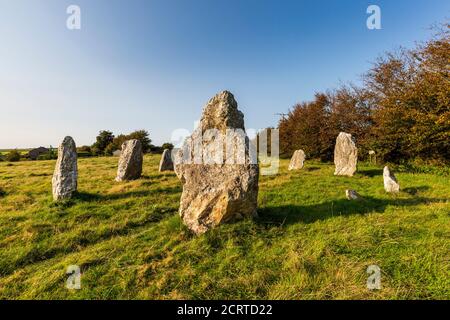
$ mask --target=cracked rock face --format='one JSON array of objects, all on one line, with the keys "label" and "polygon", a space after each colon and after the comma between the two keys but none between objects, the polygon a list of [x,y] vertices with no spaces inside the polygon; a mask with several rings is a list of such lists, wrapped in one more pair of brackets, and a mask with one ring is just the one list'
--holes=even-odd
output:
[{"label": "cracked rock face", "polygon": [[259,171],[258,164],[251,158],[249,150],[249,140],[245,133],[244,122],[244,115],[238,109],[237,103],[230,92],[224,91],[212,98],[204,108],[200,124],[190,137],[185,140],[184,144],[175,156],[175,171],[183,185],[183,192],[181,197],[179,213],[186,226],[196,234],[201,234],[221,224],[246,217],[251,217],[257,215],[257,204]]},{"label": "cracked rock face", "polygon": [[159,172],[170,171],[174,171],[174,164],[172,158],[172,151],[168,149],[165,149],[162,155],[160,162],[159,168]]},{"label": "cracked rock face", "polygon": [[352,138],[351,134],[341,132],[337,138],[334,153],[335,173],[333,174],[340,176],[353,176],[357,169],[357,163],[358,151],[356,146]]},{"label": "cracked rock face", "polygon": [[387,165],[386,167],[385,165],[383,172],[384,187],[386,192],[391,193],[396,193],[400,191],[400,186],[394,174]]},{"label": "cracked rock face", "polygon": [[56,201],[70,199],[75,191],[77,191],[77,156],[76,145],[72,137],[64,137],[62,144],[58,147],[58,156],[52,180],[53,198]]},{"label": "cracked rock face", "polygon": [[291,159],[290,164],[288,169],[291,171],[292,170],[299,170],[303,168],[304,167],[305,155],[304,151],[302,150],[298,150],[296,151],[295,151]]},{"label": "cracked rock face", "polygon": [[122,145],[121,155],[120,155],[118,167],[117,176],[115,180],[119,182],[122,181],[135,180],[141,177],[142,172],[143,156],[142,146],[140,141],[135,139],[125,141]]}]

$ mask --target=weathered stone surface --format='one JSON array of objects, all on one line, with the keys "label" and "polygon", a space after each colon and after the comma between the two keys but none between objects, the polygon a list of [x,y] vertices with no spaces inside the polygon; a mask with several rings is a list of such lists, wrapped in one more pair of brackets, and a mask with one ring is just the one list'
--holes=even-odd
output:
[{"label": "weathered stone surface", "polygon": [[389,168],[388,166],[385,166],[383,171],[384,187],[386,192],[393,193],[399,192],[400,188],[400,186],[394,174]]},{"label": "weathered stone surface", "polygon": [[[223,223],[245,217],[255,216],[257,212],[258,181],[259,171],[258,165],[250,155],[249,148],[249,140],[244,131],[244,116],[238,109],[237,103],[230,92],[224,91],[212,98],[204,108],[199,126],[186,141],[175,157],[175,170],[183,185],[183,192],[181,197],[179,213],[185,224],[196,234],[200,234]],[[233,139],[226,138],[231,129],[241,129],[231,131],[234,135]]]},{"label": "weathered stone surface", "polygon": [[356,146],[352,138],[351,134],[341,132],[336,140],[336,144],[334,152],[335,175],[346,176],[353,176],[357,169],[357,163],[358,151]]},{"label": "weathered stone surface", "polygon": [[288,169],[291,170],[298,170],[303,168],[305,159],[305,154],[303,150],[298,150],[296,151],[295,151],[291,159],[290,164]]},{"label": "weathered stone surface", "polygon": [[77,156],[76,145],[72,137],[64,137],[64,139],[58,150],[58,156],[52,180],[53,198],[56,201],[70,199],[75,191],[77,190]]},{"label": "weathered stone surface", "polygon": [[120,157],[121,153],[121,150],[116,150],[111,154],[115,157]]},{"label": "weathered stone surface", "polygon": [[142,173],[143,155],[142,146],[140,141],[135,139],[130,140],[126,141],[122,144],[121,156],[120,154],[117,176],[115,180],[118,181],[125,181],[139,179]]},{"label": "weathered stone surface", "polygon": [[172,157],[172,151],[168,149],[165,149],[163,153],[160,161],[159,170],[160,172],[169,171],[174,171],[174,165]]},{"label": "weathered stone surface", "polygon": [[347,190],[346,191],[346,196],[348,200],[358,200],[363,198],[359,195],[359,193],[354,190],[349,189]]}]

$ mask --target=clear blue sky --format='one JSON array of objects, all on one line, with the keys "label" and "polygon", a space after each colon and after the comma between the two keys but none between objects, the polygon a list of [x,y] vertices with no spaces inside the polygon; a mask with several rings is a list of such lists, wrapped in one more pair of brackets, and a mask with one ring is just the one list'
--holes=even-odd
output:
[{"label": "clear blue sky", "polygon": [[[285,112],[298,101],[311,99],[316,91],[335,87],[339,82],[358,81],[360,75],[370,67],[370,62],[383,52],[402,46],[410,47],[431,35],[428,29],[432,23],[445,21],[450,15],[450,0],[389,0],[385,1],[345,0],[276,1],[254,0],[30,0],[0,0],[0,148],[30,147],[58,145],[65,135],[73,135],[78,145],[91,144],[99,130],[108,129],[116,133],[127,133],[135,129],[147,129],[156,144],[170,140],[172,130],[179,128],[193,129],[194,121],[199,119],[203,105],[217,92],[226,89],[234,93],[245,116],[247,128],[256,129],[276,125],[278,118],[274,113]],[[66,29],[66,9],[71,3],[81,6],[82,28],[78,32]],[[369,31],[366,27],[366,9],[371,4],[380,5],[382,12],[382,30]]]}]

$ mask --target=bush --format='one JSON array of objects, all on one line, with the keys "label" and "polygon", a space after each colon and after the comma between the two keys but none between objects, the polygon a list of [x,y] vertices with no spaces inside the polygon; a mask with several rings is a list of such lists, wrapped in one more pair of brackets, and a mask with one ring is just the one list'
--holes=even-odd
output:
[{"label": "bush", "polygon": [[171,150],[174,149],[174,145],[171,143],[166,143],[162,144],[161,148],[164,150],[169,149],[167,150]]},{"label": "bush", "polygon": [[291,156],[296,149],[303,149],[310,158],[319,158],[324,161],[332,161],[336,137],[342,131],[352,134],[356,141],[359,151],[359,159],[364,160],[370,150],[376,150],[378,160],[399,164],[415,160],[430,161],[443,164],[450,164],[450,91],[448,61],[450,53],[450,28],[439,33],[429,41],[410,50],[402,50],[396,53],[388,53],[379,58],[364,75],[361,87],[341,85],[338,89],[316,94],[314,101],[298,103],[279,121],[280,139],[280,151],[282,155]]},{"label": "bush", "polygon": [[77,157],[80,158],[85,158],[92,157],[92,153],[88,152],[78,151],[77,153]]},{"label": "bush", "polygon": [[16,162],[20,161],[21,157],[21,155],[19,151],[15,150],[11,150],[5,157],[7,161],[12,162]]},{"label": "bush", "polygon": [[93,144],[92,148],[93,152],[95,149],[95,154],[99,155],[104,153],[107,146],[111,143],[112,143],[115,137],[111,131],[104,130],[100,131],[100,132],[96,138],[96,142]]},{"label": "bush", "polygon": [[78,148],[77,149],[78,152],[84,152],[91,153],[91,151],[92,151],[90,146],[83,145],[85,146],[82,146]]}]

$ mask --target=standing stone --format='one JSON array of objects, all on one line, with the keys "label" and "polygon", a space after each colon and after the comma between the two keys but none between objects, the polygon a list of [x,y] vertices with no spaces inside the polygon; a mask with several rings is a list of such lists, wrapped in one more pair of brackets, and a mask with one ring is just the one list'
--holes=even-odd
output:
[{"label": "standing stone", "polygon": [[348,200],[359,200],[363,198],[359,195],[359,193],[354,190],[349,189],[347,190],[346,191],[346,196]]},{"label": "standing stone", "polygon": [[303,150],[298,150],[296,151],[295,151],[291,159],[290,164],[288,169],[291,170],[298,170],[303,168],[305,159],[305,154]]},{"label": "standing stone", "polygon": [[120,157],[121,153],[121,150],[116,150],[111,154],[115,157]]},{"label": "standing stone", "polygon": [[394,193],[399,192],[400,188],[399,184],[393,172],[392,173],[388,166],[385,166],[383,171],[384,187],[386,192],[390,193]]},{"label": "standing stone", "polygon": [[352,138],[351,134],[341,132],[336,140],[336,144],[334,152],[335,175],[344,176],[353,176],[356,171],[358,151],[356,146]]},{"label": "standing stone", "polygon": [[53,200],[58,201],[71,198],[73,194],[77,189],[77,156],[76,145],[72,137],[66,136],[58,149],[58,156],[52,180]]},{"label": "standing stone", "polygon": [[140,178],[142,173],[143,155],[142,146],[140,141],[135,139],[130,140],[126,141],[122,144],[121,156],[120,154],[117,176],[115,180],[119,182],[122,181],[134,180]]},{"label": "standing stone", "polygon": [[174,171],[174,164],[172,158],[172,151],[168,149],[165,149],[162,155],[160,162],[159,168],[159,172],[168,171]]},{"label": "standing stone", "polygon": [[376,164],[377,161],[376,156],[376,152],[373,150],[371,150],[368,152],[369,156],[369,162],[372,164]]},{"label": "standing stone", "polygon": [[183,185],[179,213],[184,223],[196,234],[201,234],[223,223],[246,217],[251,217],[257,215],[257,204],[259,169],[257,162],[249,148],[249,140],[245,132],[243,113],[239,111],[237,103],[230,92],[224,91],[212,98],[205,107],[198,127],[191,136],[187,138],[175,158],[175,170]]}]

